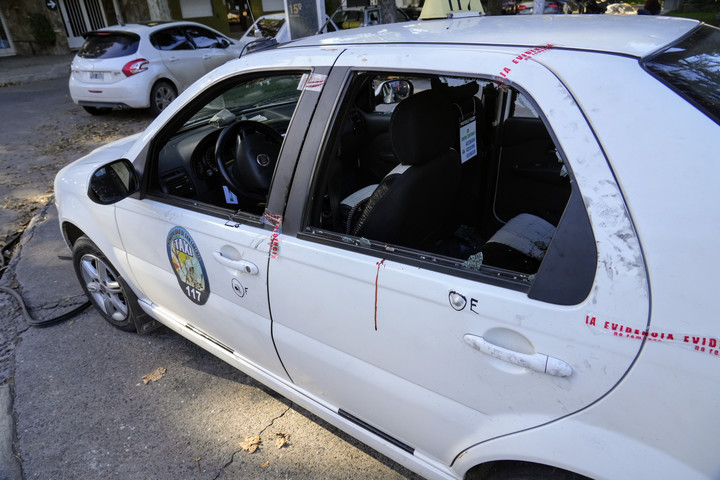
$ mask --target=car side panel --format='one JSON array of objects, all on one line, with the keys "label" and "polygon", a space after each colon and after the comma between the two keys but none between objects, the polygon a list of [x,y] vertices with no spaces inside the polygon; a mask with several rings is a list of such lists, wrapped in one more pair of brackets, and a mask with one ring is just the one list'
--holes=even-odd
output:
[{"label": "car side panel", "polygon": [[[648,472],[655,471],[658,477],[689,478],[698,475],[720,478],[720,458],[717,454],[715,435],[720,429],[720,416],[707,414],[716,410],[720,391],[718,372],[720,365],[720,330],[716,321],[717,273],[720,269],[717,242],[720,208],[717,188],[720,168],[717,158],[720,151],[720,126],[663,84],[650,77],[634,59],[609,57],[604,76],[591,74],[594,59],[587,55],[570,54],[561,59],[552,54],[542,59],[570,83],[599,137],[628,204],[647,263],[652,291],[652,313],[650,328],[657,336],[647,342],[636,364],[620,387],[580,420],[597,428],[611,429],[626,437],[625,452],[638,440],[654,452],[654,461],[647,460]],[[627,109],[626,115],[617,115],[615,109],[600,100],[610,98]],[[680,462],[676,470],[671,465]]]},{"label": "car side panel", "polygon": [[[619,341],[594,325],[648,322],[648,295],[644,265],[621,195],[595,138],[566,88],[538,63],[527,62],[515,70],[514,83],[536,99],[578,179],[596,237],[599,259],[594,288],[586,300],[572,307],[560,307],[528,299],[523,293],[412,266],[377,255],[362,254],[310,241],[305,236],[281,236],[278,257],[270,261],[270,290],[276,346],[293,381],[428,457],[448,465],[457,454],[474,443],[555,420],[590,405],[614,387],[632,363],[641,344]],[[500,54],[461,49],[450,55],[447,48],[408,48],[396,56],[377,46],[346,50],[335,65],[390,70],[401,67],[462,73],[470,66],[490,76],[512,65],[519,52]],[[572,365],[572,377],[554,378],[500,362],[468,347],[465,335],[490,336],[510,331],[531,341],[535,351],[558,357]],[[315,143],[304,148],[298,171],[311,170],[320,147]],[[295,205],[307,202],[307,184],[295,182],[288,204]],[[459,313],[448,304],[448,292],[458,292],[468,299],[468,307]],[[318,112],[316,128],[323,132],[329,112]],[[312,278],[314,282],[296,282],[296,278]],[[389,402],[386,391],[398,392]]]}]

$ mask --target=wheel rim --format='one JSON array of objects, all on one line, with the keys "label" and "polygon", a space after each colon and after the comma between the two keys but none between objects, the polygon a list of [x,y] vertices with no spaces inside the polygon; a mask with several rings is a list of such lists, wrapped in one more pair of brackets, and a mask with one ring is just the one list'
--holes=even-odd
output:
[{"label": "wheel rim", "polygon": [[82,257],[80,262],[82,275],[86,288],[96,305],[110,318],[114,321],[119,322],[127,320],[129,311],[122,286],[110,268],[99,258],[93,255],[87,254]]},{"label": "wheel rim", "polygon": [[155,99],[155,103],[157,107],[160,111],[164,110],[175,98],[174,91],[169,87],[165,86],[161,86],[156,90]]}]

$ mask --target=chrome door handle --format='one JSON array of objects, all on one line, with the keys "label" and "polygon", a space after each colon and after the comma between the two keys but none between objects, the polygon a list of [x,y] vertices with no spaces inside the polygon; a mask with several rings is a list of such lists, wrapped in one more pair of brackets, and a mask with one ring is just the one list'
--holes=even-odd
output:
[{"label": "chrome door handle", "polygon": [[224,256],[223,256],[221,252],[212,252],[215,259],[220,263],[225,266],[238,271],[241,272],[253,275],[260,273],[258,267],[254,264],[250,262],[243,260],[232,260]]},{"label": "chrome door handle", "polygon": [[529,369],[538,372],[554,376],[565,377],[572,375],[573,371],[572,366],[561,360],[541,353],[527,354],[508,349],[492,344],[480,336],[466,334],[463,338],[465,343],[483,353],[509,363]]}]

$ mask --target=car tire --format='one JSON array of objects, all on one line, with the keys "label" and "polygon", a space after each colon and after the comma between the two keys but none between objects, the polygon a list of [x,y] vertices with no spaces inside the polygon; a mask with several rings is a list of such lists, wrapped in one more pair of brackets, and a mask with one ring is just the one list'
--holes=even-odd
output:
[{"label": "car tire", "polygon": [[107,321],[117,328],[126,331],[136,331],[135,317],[141,314],[136,295],[104,255],[92,241],[83,235],[75,243],[73,247],[73,263],[77,277],[85,293],[94,306]]},{"label": "car tire", "polygon": [[[482,477],[486,480],[591,480],[586,477],[561,469],[544,465],[527,462],[497,462],[487,475]],[[474,478],[470,475],[468,478]]]},{"label": "car tire", "polygon": [[87,106],[83,106],[83,109],[88,113],[92,115],[103,115],[108,113],[112,110],[111,108],[95,107]]},{"label": "car tire", "polygon": [[150,109],[152,114],[156,116],[170,104],[177,96],[177,90],[169,81],[159,81],[152,86],[150,97]]}]

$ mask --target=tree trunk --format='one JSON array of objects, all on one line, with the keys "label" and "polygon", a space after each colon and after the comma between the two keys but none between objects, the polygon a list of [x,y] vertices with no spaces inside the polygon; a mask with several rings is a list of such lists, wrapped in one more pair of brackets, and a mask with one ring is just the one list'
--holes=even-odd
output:
[{"label": "tree trunk", "polygon": [[379,5],[381,9],[382,21],[384,23],[394,23],[397,21],[396,8],[395,0],[380,0]]},{"label": "tree trunk", "polygon": [[485,13],[488,13],[492,15],[501,15],[502,13],[502,0],[488,0],[487,5],[487,12]]}]

